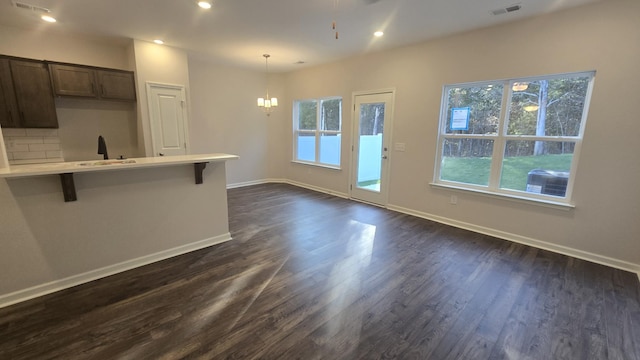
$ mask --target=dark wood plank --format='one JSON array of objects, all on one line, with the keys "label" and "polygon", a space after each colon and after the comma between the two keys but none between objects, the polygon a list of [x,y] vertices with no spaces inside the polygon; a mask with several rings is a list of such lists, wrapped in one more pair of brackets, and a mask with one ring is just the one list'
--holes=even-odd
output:
[{"label": "dark wood plank", "polygon": [[640,284],[634,274],[351,201],[283,184],[265,184],[228,191],[230,225],[233,241],[162,261],[0,310],[0,359],[142,359],[480,359],[640,359]]}]

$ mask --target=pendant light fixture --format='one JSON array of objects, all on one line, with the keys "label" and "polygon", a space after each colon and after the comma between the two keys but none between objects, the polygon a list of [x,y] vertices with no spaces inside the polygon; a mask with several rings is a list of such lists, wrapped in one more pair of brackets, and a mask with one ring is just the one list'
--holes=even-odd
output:
[{"label": "pendant light fixture", "polygon": [[269,74],[268,65],[268,58],[271,56],[268,54],[262,54],[265,60],[267,79],[267,85],[266,96],[263,98],[257,98],[257,106],[263,108],[268,117],[272,109],[270,108],[274,107],[278,107],[278,103],[277,98],[270,98],[268,88],[268,78]]},{"label": "pendant light fixture", "polygon": [[523,110],[529,112],[533,112],[538,110],[539,109],[539,105],[531,101],[529,101],[523,105]]},{"label": "pendant light fixture", "polygon": [[527,90],[529,85],[527,82],[514,82],[512,86],[512,90],[517,92]]}]

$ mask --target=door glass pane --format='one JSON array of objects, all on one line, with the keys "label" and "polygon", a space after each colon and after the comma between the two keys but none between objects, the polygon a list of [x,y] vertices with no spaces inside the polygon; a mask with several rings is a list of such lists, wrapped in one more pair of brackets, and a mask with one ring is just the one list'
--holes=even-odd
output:
[{"label": "door glass pane", "polygon": [[380,184],[381,178],[383,149],[382,147],[384,120],[385,103],[369,103],[360,105],[358,169],[357,186],[371,191],[380,192]]},{"label": "door glass pane", "polygon": [[[506,144],[500,183],[501,188],[526,192],[563,197],[565,196],[575,146],[575,142],[541,141],[507,141]],[[537,151],[541,155],[534,155]]]},{"label": "door glass pane", "polygon": [[440,180],[451,181],[476,185],[487,186],[489,182],[490,169],[493,150],[493,140],[478,139],[445,139],[444,143],[442,161],[440,171]]}]

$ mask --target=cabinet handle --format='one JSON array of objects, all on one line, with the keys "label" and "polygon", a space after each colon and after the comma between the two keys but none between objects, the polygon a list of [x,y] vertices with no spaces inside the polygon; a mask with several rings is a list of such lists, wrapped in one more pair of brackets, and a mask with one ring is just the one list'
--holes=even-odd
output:
[{"label": "cabinet handle", "polygon": [[96,93],[95,84],[93,83],[91,83],[92,93],[96,94],[94,93]]},{"label": "cabinet handle", "polygon": [[104,96],[105,94],[105,88],[103,83],[101,86],[101,91],[103,92],[100,94]]}]

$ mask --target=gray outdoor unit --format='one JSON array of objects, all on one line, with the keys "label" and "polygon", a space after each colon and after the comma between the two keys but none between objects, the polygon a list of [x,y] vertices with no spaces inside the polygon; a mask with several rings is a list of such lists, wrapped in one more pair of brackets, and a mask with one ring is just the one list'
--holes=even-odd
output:
[{"label": "gray outdoor unit", "polygon": [[526,190],[527,192],[564,197],[565,195],[569,176],[569,172],[544,170],[542,169],[534,169],[528,173],[527,186]]}]

